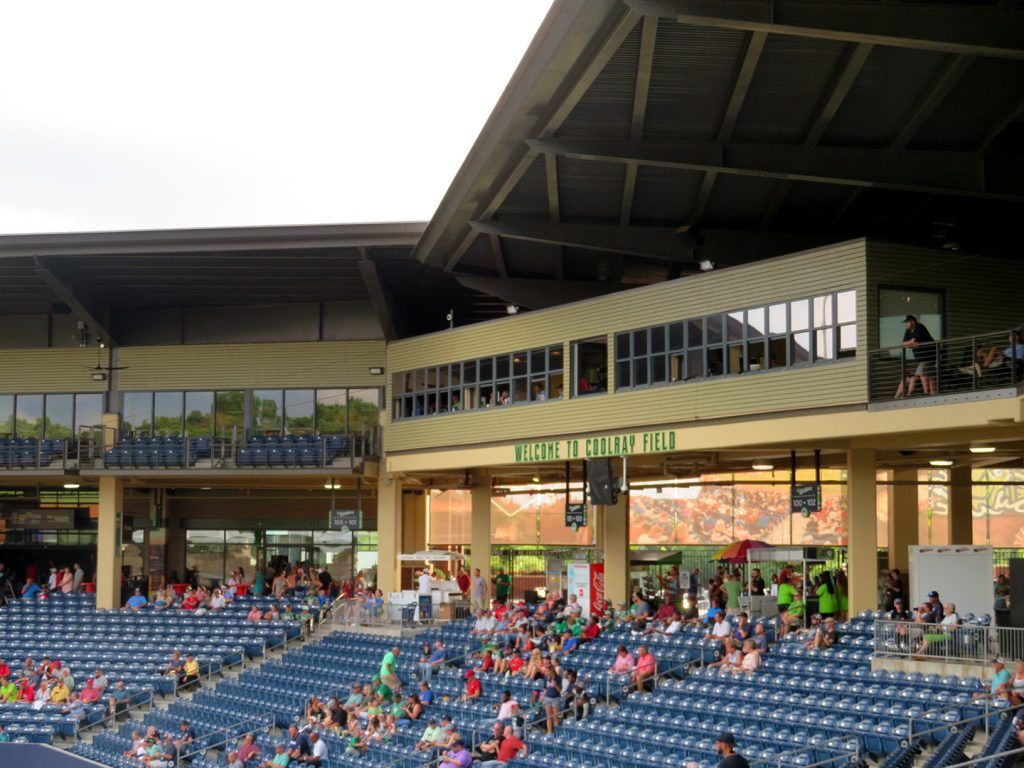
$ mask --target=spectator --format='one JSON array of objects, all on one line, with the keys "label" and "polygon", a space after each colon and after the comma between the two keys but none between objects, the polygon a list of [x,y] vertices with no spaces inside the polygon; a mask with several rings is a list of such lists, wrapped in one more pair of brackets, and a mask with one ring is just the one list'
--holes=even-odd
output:
[{"label": "spectator", "polygon": [[402,683],[395,671],[397,660],[400,654],[400,647],[394,646],[384,656],[381,663],[380,674],[381,683],[389,688],[392,692],[396,693],[401,690]]},{"label": "spectator", "polygon": [[893,606],[887,615],[887,619],[894,621],[909,621],[911,617],[909,612],[904,607],[903,597],[896,597],[893,602]]},{"label": "spectator", "polygon": [[[85,682],[84,687],[79,696],[83,704],[89,704],[96,703],[100,698],[100,691],[95,687],[93,678],[87,678]],[[0,698],[2,698],[2,689],[0,689]]]},{"label": "spectator", "polygon": [[736,742],[732,732],[723,732],[717,737],[714,746],[715,751],[723,758],[718,764],[718,768],[749,768],[749,762],[744,758],[736,753]]},{"label": "spectator", "polygon": [[11,739],[10,735],[6,731],[3,725],[0,725],[0,743],[10,743]]},{"label": "spectator", "polygon": [[506,573],[504,568],[499,568],[497,573],[492,579],[495,589],[495,600],[502,604],[506,603],[510,595],[512,583],[510,575]]},{"label": "spectator", "polygon": [[750,583],[751,595],[756,596],[765,596],[765,581],[760,570],[756,568],[751,571],[751,581]]},{"label": "spectator", "polygon": [[466,671],[465,675],[466,683],[464,693],[459,697],[458,701],[464,702],[479,699],[482,695],[482,686],[480,681],[476,676],[473,670],[471,669]]},{"label": "spectator", "polygon": [[743,656],[741,651],[736,646],[732,638],[728,637],[723,640],[723,655],[719,660],[708,665],[710,667],[720,667],[728,671],[735,671],[741,668],[741,664]]},{"label": "spectator", "polygon": [[819,576],[819,584],[816,590],[819,603],[819,612],[823,618],[831,617],[836,615],[839,609],[839,602],[835,587],[830,573],[827,570]]},{"label": "spectator", "polygon": [[286,752],[291,760],[301,762],[303,758],[311,755],[312,747],[308,736],[300,732],[296,725],[292,724],[288,730],[288,738],[286,744]]},{"label": "spectator", "polygon": [[442,768],[445,766],[452,766],[455,768],[467,768],[472,764],[473,759],[469,752],[465,749],[465,745],[461,739],[456,739],[448,750],[442,756],[439,764]]},{"label": "spectator", "polygon": [[479,568],[475,568],[473,572],[473,577],[470,584],[470,595],[471,609],[478,612],[485,610],[487,605],[488,587],[487,581],[481,576],[481,572]]},{"label": "spectator", "polygon": [[[1001,657],[991,658],[991,662],[993,674],[990,683],[990,689],[988,693],[980,692],[973,693],[973,698],[986,697],[1005,699],[1010,698],[1010,689],[1012,678],[1009,672],[1005,667],[1005,660]],[[1018,661],[1018,670],[1023,666]]]},{"label": "spectator", "polygon": [[924,611],[921,616],[921,621],[925,623],[938,623],[942,622],[945,615],[944,607],[940,600],[939,593],[933,590],[929,592],[927,602],[924,607]]},{"label": "spectator", "polygon": [[308,739],[310,747],[310,753],[301,757],[296,761],[303,765],[315,766],[318,768],[323,765],[328,756],[328,748],[326,742],[321,739],[319,734],[314,730],[309,735]]},{"label": "spectator", "polygon": [[75,592],[81,591],[84,580],[84,571],[79,563],[74,563],[73,582],[73,588]]},{"label": "spectator", "polygon": [[74,577],[69,567],[65,567],[59,572],[57,587],[62,594],[70,594],[74,589]]},{"label": "spectator", "polygon": [[902,379],[895,394],[895,399],[901,399],[904,395],[904,389],[906,384],[906,397],[913,396],[916,383],[920,380],[924,396],[934,394],[936,349],[933,338],[925,325],[918,322],[915,316],[908,314],[904,319],[905,331],[901,346],[910,349],[911,358],[918,363],[914,371]]},{"label": "spectator", "polygon": [[633,656],[625,645],[619,645],[616,658],[613,664],[608,670],[609,674],[631,674],[635,666],[635,661]]},{"label": "spectator", "polygon": [[237,750],[230,750],[226,756],[226,768],[245,768],[245,762],[239,758],[239,754]]},{"label": "spectator", "polygon": [[540,704],[545,714],[546,732],[550,735],[558,725],[559,711],[561,703],[561,682],[557,672],[554,668],[548,668],[545,673],[545,684],[540,700]]},{"label": "spectator", "polygon": [[33,577],[26,577],[25,582],[21,590],[21,597],[25,599],[34,599],[41,593],[41,588],[34,581]]},{"label": "spectator", "polygon": [[185,662],[181,675],[178,679],[178,684],[180,688],[198,682],[200,674],[200,666],[197,659],[191,654],[185,656]]},{"label": "spectator", "polygon": [[131,693],[127,688],[124,680],[119,680],[110,694],[109,701],[109,711],[116,718],[127,711],[130,705]]},{"label": "spectator", "polygon": [[641,645],[638,649],[635,667],[631,674],[631,678],[638,691],[646,690],[649,682],[653,685],[653,680],[656,674],[656,669],[657,663],[655,657],[649,651],[646,645]]},{"label": "spectator", "polygon": [[833,647],[838,641],[838,633],[836,629],[835,620],[831,615],[824,620],[824,624],[816,628],[811,639],[804,645],[805,649],[825,649]]},{"label": "spectator", "polygon": [[142,610],[148,603],[147,597],[143,596],[140,588],[135,588],[134,593],[127,601],[125,605],[125,608],[136,612]]},{"label": "spectator", "polygon": [[780,574],[777,597],[777,608],[780,616],[786,613],[795,596],[797,590],[790,580],[782,578],[782,574]]},{"label": "spectator", "polygon": [[442,641],[437,640],[431,653],[427,656],[421,659],[419,664],[421,680],[428,682],[432,680],[433,672],[443,666],[447,659],[447,652]]},{"label": "spectator", "polygon": [[513,761],[516,757],[526,757],[528,753],[527,747],[521,739],[515,735],[513,728],[510,726],[506,726],[503,733],[503,738],[498,748],[496,760],[487,760],[482,764],[482,768],[507,768],[508,764]]},{"label": "spectator", "polygon": [[[942,606],[944,615],[939,625],[938,631],[926,632],[914,658],[918,660],[923,660],[924,656],[930,652],[935,645],[945,643],[959,623],[959,618],[956,612],[955,604],[948,602]],[[929,612],[924,615],[933,615]]]},{"label": "spectator", "polygon": [[804,612],[805,608],[803,600],[803,590],[797,589],[791,602],[786,611],[780,615],[780,636],[784,636],[790,631],[802,625],[804,621]]},{"label": "spectator", "polygon": [[438,746],[442,735],[442,729],[438,726],[436,718],[432,717],[428,719],[427,725],[424,729],[418,742],[415,744],[414,751],[419,751],[428,750]]},{"label": "spectator", "polygon": [[714,640],[723,641],[732,636],[732,627],[729,621],[725,617],[724,613],[718,612],[714,617],[713,623],[709,631],[705,636],[705,640]]},{"label": "spectator", "polygon": [[748,674],[754,672],[760,667],[762,662],[761,653],[756,649],[754,639],[752,638],[744,641],[742,645],[742,650],[743,656],[740,668],[743,672]]},{"label": "spectator", "polygon": [[210,598],[209,605],[209,610],[214,611],[224,610],[227,604],[227,600],[220,588],[215,588]]},{"label": "spectator", "polygon": [[272,760],[265,761],[260,764],[259,768],[287,768],[291,762],[291,758],[287,753],[284,744],[280,743],[275,745],[275,754]]},{"label": "spectator", "polygon": [[261,610],[257,604],[254,604],[249,611],[247,615],[247,621],[255,623],[259,623],[263,619],[263,615]]},{"label": "spectator", "polygon": [[0,678],[0,704],[12,704],[16,702],[18,697],[18,686],[7,677]]},{"label": "spectator", "polygon": [[987,371],[1014,364],[1019,366],[1024,358],[1024,343],[1019,329],[1014,329],[1009,336],[1009,345],[1003,349],[997,346],[987,349],[978,348],[976,355],[976,359],[973,367],[966,367],[958,369],[963,373],[972,374],[978,377],[984,376]]},{"label": "spectator", "polygon": [[726,596],[726,612],[729,616],[733,616],[740,612],[741,609],[740,596],[742,592],[742,586],[738,577],[726,574],[723,581],[722,587],[722,591]]},{"label": "spectator", "polygon": [[518,709],[518,704],[512,695],[510,690],[503,690],[501,702],[498,706],[497,721],[505,725],[516,716]]},{"label": "spectator", "polygon": [[244,736],[241,746],[238,749],[238,757],[244,764],[248,765],[256,758],[260,755],[261,749],[255,744],[255,734],[249,733]]}]

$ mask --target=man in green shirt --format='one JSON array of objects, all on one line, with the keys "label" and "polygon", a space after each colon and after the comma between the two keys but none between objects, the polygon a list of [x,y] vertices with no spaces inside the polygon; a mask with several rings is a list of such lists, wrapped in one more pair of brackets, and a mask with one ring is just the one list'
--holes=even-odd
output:
[{"label": "man in green shirt", "polygon": [[415,746],[415,751],[420,751],[429,749],[437,745],[442,736],[442,729],[438,726],[435,718],[431,718],[423,732],[419,741]]},{"label": "man in green shirt", "polygon": [[511,591],[511,576],[507,574],[503,568],[499,568],[497,575],[492,579],[495,586],[495,597],[496,601],[503,603],[507,602]]},{"label": "man in green shirt", "polygon": [[265,766],[275,766],[285,768],[290,764],[291,758],[286,752],[284,744],[277,744],[275,747],[275,754],[273,759],[263,764]]},{"label": "man in green shirt", "polygon": [[785,613],[792,601],[797,590],[790,581],[784,580],[779,583],[778,588],[777,603],[779,615]]},{"label": "man in green shirt", "polygon": [[16,684],[5,677],[0,683],[0,703],[9,704],[16,703],[18,691]]},{"label": "man in green shirt", "polygon": [[399,646],[394,646],[391,650],[386,653],[382,660],[380,671],[380,681],[394,692],[400,691],[401,686],[401,682],[396,673],[395,668],[400,651]]},{"label": "man in green shirt", "polygon": [[741,610],[740,597],[742,591],[742,587],[738,578],[727,574],[722,586],[722,591],[726,594],[727,598],[725,607],[727,615],[735,615]]},{"label": "man in green shirt", "polygon": [[803,595],[801,590],[796,590],[795,594],[786,611],[780,615],[781,621],[780,637],[789,631],[803,625],[804,609]]}]

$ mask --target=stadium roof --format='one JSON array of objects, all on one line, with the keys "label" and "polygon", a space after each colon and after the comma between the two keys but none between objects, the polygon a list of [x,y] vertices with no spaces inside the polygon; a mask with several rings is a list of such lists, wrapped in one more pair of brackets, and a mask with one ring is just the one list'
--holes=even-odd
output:
[{"label": "stadium roof", "polygon": [[143,308],[343,301],[369,301],[389,337],[441,328],[448,308],[454,308],[468,318],[485,319],[504,312],[504,304],[461,287],[453,278],[416,262],[409,255],[425,224],[399,223],[112,232],[0,236],[0,315],[29,314],[71,310],[107,339],[117,339],[110,318],[116,311]]},{"label": "stadium roof", "polygon": [[1016,226],[1024,211],[1024,12],[1015,0],[977,0],[949,3],[887,0],[557,0],[414,252],[421,261],[456,275],[463,284],[527,306],[539,306],[677,277],[699,269],[701,260],[730,264],[861,236],[958,250],[1017,254],[1021,241]]}]

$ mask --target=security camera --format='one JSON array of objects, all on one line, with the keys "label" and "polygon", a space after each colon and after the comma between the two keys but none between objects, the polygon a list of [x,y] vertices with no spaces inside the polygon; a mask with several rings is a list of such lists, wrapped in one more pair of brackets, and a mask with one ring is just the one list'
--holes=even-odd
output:
[{"label": "security camera", "polygon": [[454,317],[454,313],[453,311],[449,311],[446,315],[445,317],[446,321],[450,322],[452,321]]}]

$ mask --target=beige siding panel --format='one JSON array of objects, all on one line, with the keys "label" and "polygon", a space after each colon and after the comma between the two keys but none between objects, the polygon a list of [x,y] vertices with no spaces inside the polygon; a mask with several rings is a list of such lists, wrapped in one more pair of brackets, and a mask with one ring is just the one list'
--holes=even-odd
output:
[{"label": "beige siding panel", "polygon": [[806,368],[739,376],[653,388],[646,390],[454,414],[393,423],[386,430],[385,449],[393,452],[568,435],[598,431],[639,429],[653,425],[691,423],[702,420],[863,403],[867,400],[864,356],[852,360]]},{"label": "beige siding panel", "polygon": [[290,343],[198,345],[147,347],[127,347],[118,351],[120,364],[128,367],[119,374],[119,386],[121,390],[286,387],[292,388],[346,386],[359,387],[384,386],[386,376],[369,374],[370,366],[384,366],[386,357],[384,340]]},{"label": "beige siding panel", "polygon": [[[945,295],[946,337],[951,338],[987,333],[1016,327],[1024,321],[1024,304],[1017,297],[1014,287],[1024,283],[1024,264],[1018,260],[975,255],[956,251],[915,248],[891,244],[871,242],[868,248],[868,288],[867,293],[869,317],[877,318],[879,287],[886,287],[944,291]],[[868,343],[872,349],[878,346],[878,328],[876,320],[868,325]],[[931,333],[937,337],[942,329],[930,328]]]},{"label": "beige siding panel", "polygon": [[704,315],[786,300],[808,297],[832,290],[863,289],[866,281],[865,240],[858,240],[725,269],[562,306],[394,342],[388,346],[389,373],[396,373],[432,364],[451,363],[482,356],[591,337]]},{"label": "beige siding panel", "polygon": [[[93,348],[86,349],[72,348],[48,348],[44,349],[14,349],[0,350],[0,392],[7,393],[92,392],[106,392],[107,381],[92,381],[90,369],[97,365],[97,350]],[[106,367],[109,359],[107,350],[102,350],[100,356],[101,364]]]}]

